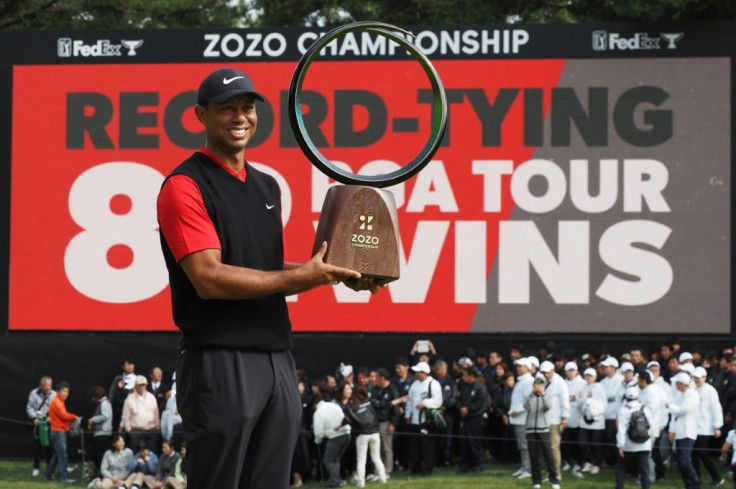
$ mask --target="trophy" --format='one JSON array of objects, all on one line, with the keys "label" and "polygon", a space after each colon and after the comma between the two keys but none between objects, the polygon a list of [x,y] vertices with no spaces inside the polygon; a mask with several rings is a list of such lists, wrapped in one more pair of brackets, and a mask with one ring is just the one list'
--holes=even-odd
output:
[{"label": "trophy", "polygon": [[[292,77],[288,99],[289,118],[297,143],[311,163],[324,174],[343,184],[331,187],[326,194],[317,229],[312,255],[316,253],[324,241],[329,242],[324,262],[360,272],[362,276],[372,278],[379,286],[400,278],[399,253],[400,245],[396,205],[393,194],[383,188],[401,183],[416,174],[427,164],[438,149],[447,124],[447,102],[444,88],[438,74],[427,57],[413,44],[408,40],[413,37],[412,33],[389,24],[369,21],[351,23],[335,28],[314,42],[301,58]],[[420,64],[428,78],[433,91],[431,134],[421,152],[410,162],[398,170],[384,175],[358,175],[337,166],[323,156],[310,138],[305,127],[301,105],[302,86],[310,65],[324,47],[334,39],[349,32],[362,30],[377,34],[395,42],[404,48]]]}]

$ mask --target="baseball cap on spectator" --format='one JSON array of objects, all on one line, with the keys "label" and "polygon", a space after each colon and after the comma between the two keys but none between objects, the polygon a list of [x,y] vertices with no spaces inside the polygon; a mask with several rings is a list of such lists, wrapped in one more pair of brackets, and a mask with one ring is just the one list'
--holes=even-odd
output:
[{"label": "baseball cap on spectator", "polygon": [[617,359],[613,357],[609,356],[601,362],[601,366],[605,366],[617,368],[619,367],[619,363]]},{"label": "baseball cap on spectator", "polygon": [[572,370],[578,370],[578,367],[576,363],[571,361],[565,364],[564,369],[565,371]]},{"label": "baseball cap on spectator", "polygon": [[468,367],[473,365],[473,361],[468,357],[464,356],[465,357],[462,357],[457,361],[458,365],[462,366],[463,367]]},{"label": "baseball cap on spectator", "polygon": [[595,378],[597,377],[597,373],[595,369],[591,368],[586,368],[583,374],[585,376],[591,375]]},{"label": "baseball cap on spectator", "polygon": [[353,374],[353,369],[352,365],[347,365],[343,363],[341,363],[339,368],[339,372],[342,377],[345,378]]},{"label": "baseball cap on spectator", "polygon": [[633,387],[628,387],[625,392],[625,398],[628,400],[634,400],[639,399],[639,389],[636,387],[631,386]]},{"label": "baseball cap on spectator", "polygon": [[660,364],[656,361],[651,361],[647,363],[646,368],[649,369],[653,367],[660,368]]},{"label": "baseball cap on spectator", "polygon": [[129,390],[134,388],[136,380],[136,375],[132,373],[126,375],[123,380],[124,380],[124,389]]},{"label": "baseball cap on spectator", "polygon": [[679,383],[689,385],[691,381],[691,380],[690,376],[685,373],[681,372],[672,377],[672,382],[675,383]]},{"label": "baseball cap on spectator", "polygon": [[430,373],[430,368],[427,362],[420,362],[410,368],[414,371],[417,372],[422,372],[428,374]]},{"label": "baseball cap on spectator", "polygon": [[680,372],[685,372],[691,375],[693,375],[695,368],[693,364],[689,363],[683,363],[685,364],[680,364],[678,368]]},{"label": "baseball cap on spectator", "polygon": [[146,385],[149,383],[148,382],[145,376],[141,375],[139,375],[135,377],[135,384],[136,386],[141,385]]},{"label": "baseball cap on spectator", "polygon": [[687,352],[682,352],[684,353],[681,353],[678,360],[679,360],[679,363],[683,363],[687,361],[692,361],[693,359],[693,357],[691,353]]},{"label": "baseball cap on spectator", "polygon": [[199,87],[197,97],[197,104],[202,105],[208,102],[222,103],[235,96],[242,95],[251,95],[256,99],[264,102],[264,98],[255,90],[253,82],[249,76],[243,72],[233,68],[225,67],[214,71],[203,80]]},{"label": "baseball cap on spectator", "polygon": [[620,369],[622,372],[625,371],[633,371],[635,370],[633,366],[634,365],[629,362],[625,362],[621,365]]},{"label": "baseball cap on spectator", "polygon": [[528,357],[523,357],[514,361],[514,365],[519,366],[523,366],[527,368],[527,369],[531,369],[532,364]]},{"label": "baseball cap on spectator", "polygon": [[625,360],[629,361],[630,359],[631,358],[629,353],[623,353],[621,356],[622,359]]},{"label": "baseball cap on spectator", "polygon": [[536,384],[545,384],[546,382],[545,378],[543,376],[539,375],[538,374],[535,378],[533,383]]},{"label": "baseball cap on spectator", "polygon": [[549,372],[554,371],[554,365],[552,362],[548,361],[543,361],[545,362],[542,362],[539,368],[540,372]]},{"label": "baseball cap on spectator", "polygon": [[530,364],[538,368],[539,368],[540,364],[540,363],[537,357],[533,356],[530,356],[526,358],[529,360]]},{"label": "baseball cap on spectator", "polygon": [[702,377],[706,377],[707,375],[707,371],[702,367],[696,367],[693,373],[693,377],[701,378]]}]

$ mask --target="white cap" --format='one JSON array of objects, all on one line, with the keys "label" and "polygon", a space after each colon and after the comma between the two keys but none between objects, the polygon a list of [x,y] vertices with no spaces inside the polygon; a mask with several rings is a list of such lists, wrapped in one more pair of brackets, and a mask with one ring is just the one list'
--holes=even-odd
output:
[{"label": "white cap", "polygon": [[555,370],[554,365],[552,362],[548,361],[543,361],[545,362],[542,362],[539,368],[540,372],[550,372]]},{"label": "white cap", "polygon": [[597,378],[597,373],[595,369],[591,368],[586,368],[583,374],[584,376],[591,375],[595,378]]},{"label": "white cap", "polygon": [[620,370],[623,371],[634,371],[634,365],[629,362],[625,362],[621,365]]},{"label": "white cap", "polygon": [[348,365],[341,363],[339,368],[339,372],[342,377],[345,378],[353,374],[353,369],[352,365]]},{"label": "white cap", "polygon": [[473,361],[468,357],[464,356],[466,357],[462,357],[457,361],[458,365],[460,365],[466,367],[471,366],[473,365]]},{"label": "white cap", "polygon": [[659,362],[655,361],[651,361],[647,363],[646,368],[649,369],[652,367],[661,368]]},{"label": "white cap", "polygon": [[691,380],[690,376],[685,373],[681,372],[673,376],[672,379],[671,379],[673,383],[679,383],[683,384],[688,385],[690,384]]},{"label": "white cap", "polygon": [[619,363],[617,359],[615,357],[609,356],[601,362],[601,365],[606,366],[617,368],[619,367]]},{"label": "white cap", "polygon": [[707,375],[707,371],[702,367],[696,367],[694,370],[693,377],[701,378],[702,377],[706,377]]},{"label": "white cap", "polygon": [[531,362],[528,357],[523,357],[514,361],[514,365],[527,367],[527,369],[531,369]]},{"label": "white cap", "polygon": [[691,353],[688,352],[684,352],[679,355],[679,363],[682,363],[689,360],[690,361],[694,360],[693,359],[693,357]]},{"label": "white cap", "polygon": [[693,364],[689,363],[683,363],[685,364],[680,364],[678,368],[680,370],[678,371],[686,372],[692,376],[693,375],[695,370],[695,366]]},{"label": "white cap", "polygon": [[416,372],[423,372],[427,374],[431,373],[430,372],[430,368],[427,362],[420,362],[418,363],[412,367],[412,370]]},{"label": "white cap", "polygon": [[565,364],[564,369],[565,371],[572,370],[578,370],[578,367],[576,363],[571,361]]},{"label": "white cap", "polygon": [[533,356],[530,356],[526,358],[529,360],[530,364],[535,366],[535,367],[539,368],[540,364],[540,363],[537,357]]},{"label": "white cap", "polygon": [[129,390],[134,388],[136,384],[136,375],[133,373],[126,375],[123,380],[124,380],[124,389]]},{"label": "white cap", "polygon": [[639,390],[637,387],[631,386],[633,387],[628,387],[625,392],[625,398],[628,400],[632,400],[639,399]]}]

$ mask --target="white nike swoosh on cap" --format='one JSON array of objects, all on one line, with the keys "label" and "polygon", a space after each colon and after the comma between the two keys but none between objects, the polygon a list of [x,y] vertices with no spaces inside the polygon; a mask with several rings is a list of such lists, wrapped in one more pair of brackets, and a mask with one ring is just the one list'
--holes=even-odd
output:
[{"label": "white nike swoosh on cap", "polygon": [[266,204],[266,208],[270,210],[271,209],[275,207],[275,204],[269,205],[270,204]]},{"label": "white nike swoosh on cap", "polygon": [[227,84],[226,85],[238,79],[245,78],[242,76],[235,76],[237,77],[229,78],[229,79],[226,77],[223,78],[223,84]]}]

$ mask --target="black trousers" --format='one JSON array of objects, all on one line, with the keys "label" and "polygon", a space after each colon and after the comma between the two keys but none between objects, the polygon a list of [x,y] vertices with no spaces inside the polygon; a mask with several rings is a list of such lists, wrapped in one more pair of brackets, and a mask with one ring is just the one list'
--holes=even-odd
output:
[{"label": "black trousers", "polygon": [[289,485],[291,460],[297,439],[301,415],[301,402],[297,386],[295,365],[290,351],[266,352],[206,348],[182,351],[177,362],[177,404],[182,417],[183,438],[188,443],[185,464],[189,487],[196,489],[232,488],[245,489],[286,489]]},{"label": "black trousers", "polygon": [[561,449],[563,462],[568,463],[572,466],[577,465],[583,466],[584,462],[582,455],[581,446],[579,442],[580,428],[568,428],[563,431]]},{"label": "black trousers", "polygon": [[543,464],[546,466],[549,476],[550,483],[555,484],[559,484],[559,475],[556,470],[555,464],[551,453],[549,432],[542,433],[527,433],[527,441],[529,448],[531,465],[532,483],[536,485],[541,483],[541,471]]},{"label": "black trousers", "polygon": [[408,424],[409,434],[410,458],[410,468],[412,472],[421,473],[424,475],[431,475],[434,465],[434,449],[435,441],[426,424],[420,425]]},{"label": "black trousers", "polygon": [[641,489],[649,489],[650,485],[649,468],[649,451],[638,451],[636,452],[624,452],[624,457],[618,457],[615,469],[616,485],[616,489],[624,489],[626,471],[628,465],[633,464],[639,477]]},{"label": "black trousers", "polygon": [[47,465],[51,459],[52,453],[52,449],[51,445],[46,446],[42,446],[39,440],[35,435],[35,431],[34,429],[33,442],[33,469],[40,469],[40,463],[42,454],[44,458]]},{"label": "black trousers", "polygon": [[713,461],[712,454],[717,452],[717,450],[710,451],[714,444],[714,436],[698,435],[693,447],[692,456],[692,464],[699,477],[700,475],[700,462],[702,461],[712,480],[715,483],[721,479],[721,477]]},{"label": "black trousers", "polygon": [[605,430],[590,430],[582,428],[581,427],[579,439],[584,461],[600,468],[602,457],[602,445],[605,435]]},{"label": "black trousers", "polygon": [[466,418],[462,419],[460,432],[461,453],[460,469],[465,471],[472,468],[481,467],[483,462],[483,418],[479,416],[471,418]]},{"label": "black trousers", "polygon": [[604,445],[602,448],[603,458],[608,466],[613,466],[617,463],[618,453],[616,446],[616,436],[617,432],[616,423],[616,419],[605,419],[605,434]]}]

